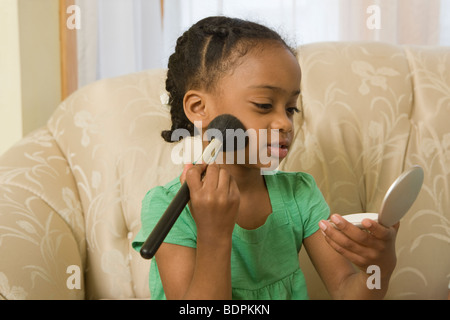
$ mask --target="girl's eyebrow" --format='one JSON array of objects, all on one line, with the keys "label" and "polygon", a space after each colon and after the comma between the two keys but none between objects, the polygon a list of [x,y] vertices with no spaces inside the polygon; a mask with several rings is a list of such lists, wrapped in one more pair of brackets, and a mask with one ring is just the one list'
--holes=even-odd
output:
[{"label": "girl's eyebrow", "polygon": [[[268,89],[274,91],[288,92],[284,89],[279,87],[268,85],[254,85],[256,86],[251,86],[248,88],[255,89]],[[292,96],[295,96],[300,95],[301,91],[300,90],[296,90],[292,92]]]}]

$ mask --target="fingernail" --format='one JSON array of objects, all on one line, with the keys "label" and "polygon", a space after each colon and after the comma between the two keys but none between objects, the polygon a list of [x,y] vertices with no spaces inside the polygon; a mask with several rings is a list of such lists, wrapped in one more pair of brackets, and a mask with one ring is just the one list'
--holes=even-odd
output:
[{"label": "fingernail", "polygon": [[364,219],[362,223],[364,227],[369,228],[372,226],[372,221],[371,223],[370,219]]},{"label": "fingernail", "polygon": [[320,221],[319,224],[320,229],[323,231],[325,231],[327,228],[327,226],[324,221]]},{"label": "fingernail", "polygon": [[338,215],[335,215],[331,216],[331,219],[333,222],[334,223],[337,225],[341,224],[342,221],[341,221],[340,217],[336,216]]}]

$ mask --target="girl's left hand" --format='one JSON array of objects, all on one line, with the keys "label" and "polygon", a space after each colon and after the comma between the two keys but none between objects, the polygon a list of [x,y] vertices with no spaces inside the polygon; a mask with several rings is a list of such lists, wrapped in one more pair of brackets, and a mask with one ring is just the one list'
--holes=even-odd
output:
[{"label": "girl's left hand", "polygon": [[355,226],[337,214],[332,214],[331,219],[335,227],[328,221],[322,220],[319,225],[326,240],[332,248],[346,258],[364,272],[366,272],[368,266],[372,265],[376,265],[380,268],[381,276],[390,277],[395,267],[396,263],[395,243],[397,232],[399,228],[399,223],[389,228],[387,228],[372,220],[366,218],[361,222],[366,231]]}]

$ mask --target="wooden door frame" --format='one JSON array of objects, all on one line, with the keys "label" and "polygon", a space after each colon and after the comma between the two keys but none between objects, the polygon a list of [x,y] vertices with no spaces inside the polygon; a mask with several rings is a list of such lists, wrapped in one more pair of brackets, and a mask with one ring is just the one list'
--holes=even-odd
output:
[{"label": "wooden door frame", "polygon": [[66,9],[75,4],[75,0],[59,0],[59,17],[60,41],[61,63],[61,99],[63,100],[66,98],[78,88],[78,65],[77,42],[77,29],[69,29],[67,26],[67,21],[69,17]]}]

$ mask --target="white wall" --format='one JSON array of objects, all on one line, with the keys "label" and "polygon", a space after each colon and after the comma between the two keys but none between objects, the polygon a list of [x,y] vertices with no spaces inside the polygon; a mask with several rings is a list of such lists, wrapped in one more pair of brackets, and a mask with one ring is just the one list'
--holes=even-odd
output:
[{"label": "white wall", "polygon": [[7,149],[13,141],[20,139],[22,135],[22,118],[21,103],[22,105],[20,82],[21,84],[20,69],[19,27],[18,18],[18,4],[17,0],[2,0],[0,3],[0,153]]},{"label": "white wall", "polygon": [[44,125],[61,100],[61,80],[59,22],[59,0],[0,0],[0,155],[14,143],[30,132]]}]

